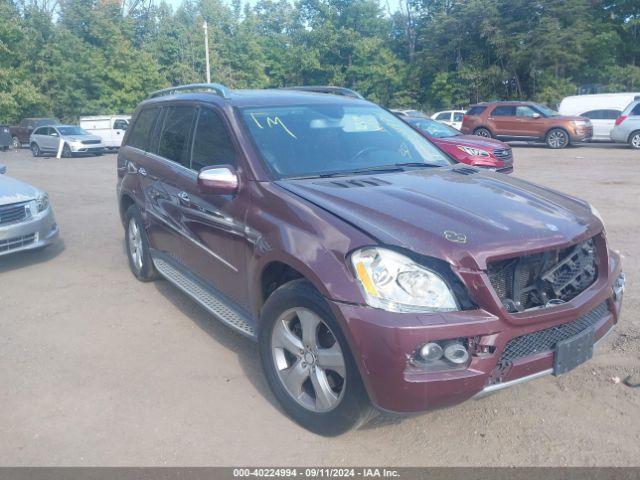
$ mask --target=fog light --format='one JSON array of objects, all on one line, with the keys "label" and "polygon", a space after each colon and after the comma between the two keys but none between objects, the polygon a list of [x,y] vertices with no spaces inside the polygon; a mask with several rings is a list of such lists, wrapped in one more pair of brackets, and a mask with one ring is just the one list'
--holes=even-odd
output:
[{"label": "fog light", "polygon": [[624,291],[625,287],[626,278],[624,273],[620,273],[613,286],[613,291],[615,300],[619,300],[621,297]]},{"label": "fog light", "polygon": [[439,360],[443,355],[443,350],[441,346],[437,343],[427,343],[420,348],[419,353],[421,360],[427,361],[429,362]]},{"label": "fog light", "polygon": [[452,363],[457,364],[463,364],[468,361],[469,355],[465,347],[461,343],[457,342],[451,342],[446,344],[444,350],[444,357]]}]

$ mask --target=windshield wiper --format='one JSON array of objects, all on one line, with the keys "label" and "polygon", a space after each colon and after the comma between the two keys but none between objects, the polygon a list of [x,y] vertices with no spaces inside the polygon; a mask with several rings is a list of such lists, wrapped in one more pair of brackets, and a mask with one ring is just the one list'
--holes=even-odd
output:
[{"label": "windshield wiper", "polygon": [[316,178],[331,178],[363,174],[376,173],[403,172],[405,167],[439,167],[442,165],[420,162],[405,162],[403,163],[399,163],[388,165],[384,165],[346,171],[341,171],[326,173],[322,173],[305,176],[288,177],[287,180],[300,180]]}]

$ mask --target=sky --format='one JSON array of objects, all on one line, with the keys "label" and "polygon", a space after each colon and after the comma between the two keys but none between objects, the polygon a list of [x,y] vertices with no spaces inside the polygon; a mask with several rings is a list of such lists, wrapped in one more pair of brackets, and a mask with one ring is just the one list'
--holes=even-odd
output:
[{"label": "sky", "polygon": [[[400,0],[379,0],[379,2],[383,7],[386,11],[388,5],[392,12],[397,10],[399,7]],[[168,4],[172,5],[174,8],[181,4],[183,0],[166,0]],[[255,4],[257,0],[242,0],[243,6],[245,2],[246,3]],[[229,4],[228,0],[224,0]]]}]

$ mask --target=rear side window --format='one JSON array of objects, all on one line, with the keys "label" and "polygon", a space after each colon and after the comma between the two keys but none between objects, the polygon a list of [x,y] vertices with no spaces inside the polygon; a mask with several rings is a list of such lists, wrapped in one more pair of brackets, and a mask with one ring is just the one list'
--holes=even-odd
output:
[{"label": "rear side window", "polygon": [[480,115],[485,111],[487,107],[485,106],[473,106],[467,111],[466,115],[471,116],[476,116]]},{"label": "rear side window", "polygon": [[47,134],[46,129],[47,131],[47,127],[41,127],[43,128],[38,128],[33,131],[33,135],[45,135]]},{"label": "rear side window", "polygon": [[189,169],[189,144],[191,128],[195,117],[196,108],[187,106],[177,106],[169,108],[165,117],[164,123],[160,135],[158,149],[158,155],[181,164]]},{"label": "rear side window", "polygon": [[451,117],[451,116],[450,112],[444,112],[437,115],[436,120],[441,121],[449,121]]},{"label": "rear side window", "polygon": [[630,115],[636,116],[640,116],[640,102],[635,105],[635,106],[631,111]]},{"label": "rear side window", "polygon": [[501,105],[500,106],[496,106],[493,110],[491,114],[493,116],[515,116],[515,112],[516,110],[515,106],[511,106]]},{"label": "rear side window", "polygon": [[133,147],[143,150],[147,150],[151,133],[153,129],[154,122],[158,112],[158,108],[151,108],[140,111],[136,118],[127,140],[127,145]]},{"label": "rear side window", "polygon": [[220,116],[214,111],[204,107],[200,112],[194,135],[191,168],[198,171],[205,167],[210,166],[226,164],[235,165],[236,160],[235,155],[235,151],[227,129]]},{"label": "rear side window", "polygon": [[580,115],[581,116],[596,120],[614,120],[619,117],[622,111],[611,109],[603,109],[599,110],[594,110],[586,112]]}]

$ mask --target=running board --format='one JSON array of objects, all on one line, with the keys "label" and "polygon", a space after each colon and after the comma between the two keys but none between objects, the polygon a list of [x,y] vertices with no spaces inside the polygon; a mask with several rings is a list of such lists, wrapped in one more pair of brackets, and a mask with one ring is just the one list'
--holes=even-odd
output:
[{"label": "running board", "polygon": [[197,302],[205,309],[223,323],[255,341],[257,338],[256,330],[252,322],[247,316],[231,306],[198,280],[184,273],[178,268],[168,261],[156,255],[152,255],[153,262],[157,270],[163,277]]}]

